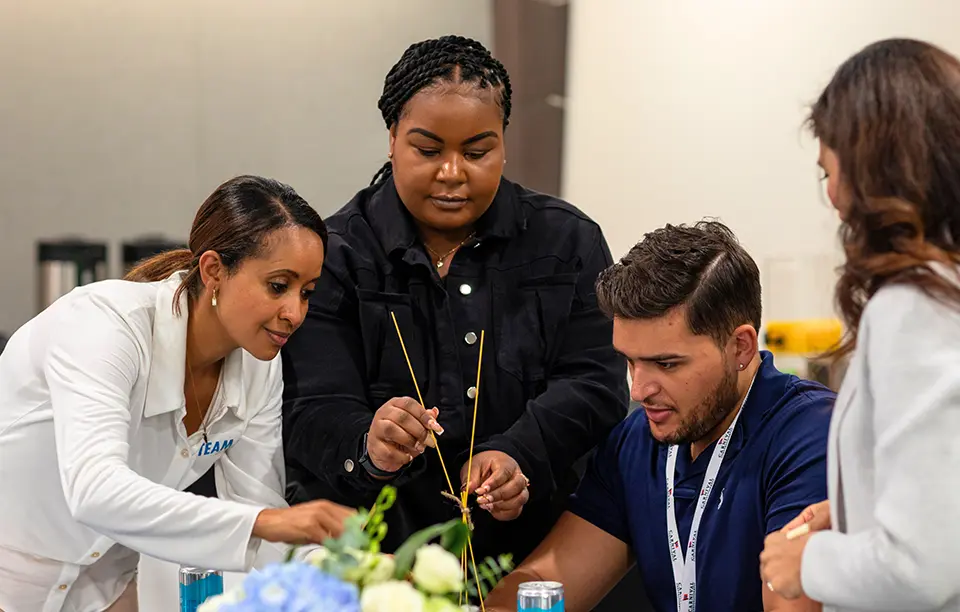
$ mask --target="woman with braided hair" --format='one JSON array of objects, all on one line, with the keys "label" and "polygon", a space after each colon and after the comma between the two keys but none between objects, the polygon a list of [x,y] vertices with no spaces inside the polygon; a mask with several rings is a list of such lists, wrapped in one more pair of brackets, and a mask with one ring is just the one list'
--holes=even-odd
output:
[{"label": "woman with braided hair", "polygon": [[[579,461],[627,412],[625,364],[611,347],[612,325],[597,307],[593,284],[612,260],[599,226],[569,203],[524,188],[504,178],[504,135],[511,113],[511,85],[506,69],[479,42],[453,35],[410,45],[386,77],[379,107],[389,132],[388,162],[350,202],[328,220],[330,242],[322,276],[301,330],[284,348],[285,380],[284,425],[290,499],[328,498],[349,505],[370,505],[385,483],[398,487],[398,501],[388,515],[390,529],[383,546],[390,551],[415,530],[459,515],[460,509],[441,495],[464,486],[470,495],[478,557],[509,552],[519,561],[546,535],[579,479]],[[478,403],[472,468],[467,482],[475,399]],[[438,441],[442,455],[428,448]]]}]

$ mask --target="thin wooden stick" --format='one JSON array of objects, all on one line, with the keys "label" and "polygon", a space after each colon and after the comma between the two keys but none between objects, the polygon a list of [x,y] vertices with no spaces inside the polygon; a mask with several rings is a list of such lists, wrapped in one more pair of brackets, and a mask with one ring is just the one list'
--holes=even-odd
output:
[{"label": "thin wooden stick", "polygon": [[[474,401],[471,436],[468,457],[468,468],[466,482],[471,483],[472,466],[473,454],[475,441],[476,425],[478,410],[478,406],[480,395],[480,386],[482,362],[485,332],[481,330],[478,362]],[[468,499],[468,493],[465,488],[462,492],[462,504],[466,508]]]},{"label": "thin wooden stick", "polygon": [[[481,329],[481,334],[474,402],[471,436],[468,458],[467,484],[470,481],[475,440],[476,427],[480,390],[483,348],[485,333]],[[485,612],[481,583],[472,546],[472,536],[467,517],[462,511],[462,520],[468,524],[467,549],[462,553],[464,577],[467,573],[467,550],[469,555],[477,588],[481,611]],[[401,346],[420,404],[425,407],[421,392],[402,335],[395,313],[391,311],[391,315]],[[452,494],[456,499],[456,492],[454,488],[438,445],[434,432],[430,429],[430,433],[447,482]],[[464,490],[461,497],[462,510],[467,508],[468,493]]]},{"label": "thin wooden stick", "polygon": [[[409,370],[421,406],[426,409],[420,389],[409,357],[395,313],[391,310],[391,315]],[[429,430],[443,470],[443,472],[452,495],[456,498],[457,492],[453,486],[438,444],[437,439],[433,430]]]},{"label": "thin wooden stick", "polygon": [[477,586],[477,588],[481,611],[485,612],[485,609],[481,583],[476,563],[472,546],[472,542],[469,537],[467,541],[470,557],[472,562],[474,575]]}]

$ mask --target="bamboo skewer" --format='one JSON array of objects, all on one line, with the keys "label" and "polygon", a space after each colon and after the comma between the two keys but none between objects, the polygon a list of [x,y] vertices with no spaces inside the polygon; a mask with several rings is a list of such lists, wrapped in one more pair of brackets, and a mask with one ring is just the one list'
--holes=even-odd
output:
[{"label": "bamboo skewer", "polygon": [[[472,564],[480,605],[481,611],[485,612],[481,583],[472,546],[472,525],[468,503],[468,493],[465,487],[458,498],[445,464],[435,433],[429,430],[447,483],[450,490],[450,495],[455,501],[459,501],[462,520],[468,525],[467,540],[467,546],[462,553],[462,568],[465,579],[467,579],[467,554],[469,550],[469,559]],[[484,339],[485,331],[481,330],[475,394],[470,443],[468,455],[467,484],[471,478],[479,398]],[[402,335],[395,313],[391,311],[391,315],[412,380],[421,406],[425,407],[422,395]]]}]

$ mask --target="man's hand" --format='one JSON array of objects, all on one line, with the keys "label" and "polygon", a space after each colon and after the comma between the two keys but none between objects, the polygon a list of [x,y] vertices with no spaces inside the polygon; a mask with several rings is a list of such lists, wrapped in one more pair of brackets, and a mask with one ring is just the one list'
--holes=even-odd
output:
[{"label": "man's hand", "polygon": [[505,453],[498,451],[486,451],[473,456],[470,482],[466,482],[468,465],[464,464],[461,470],[461,481],[468,494],[476,492],[478,502],[481,508],[489,512],[496,520],[506,521],[516,519],[521,513],[530,496],[528,491],[529,481],[523,474],[515,460]]},{"label": "man's hand", "polygon": [[396,472],[422,453],[427,446],[433,447],[434,443],[430,431],[440,434],[444,431],[437,421],[438,409],[425,410],[415,399],[407,397],[389,399],[375,414],[367,436],[367,453],[371,461],[378,469],[388,472]]}]

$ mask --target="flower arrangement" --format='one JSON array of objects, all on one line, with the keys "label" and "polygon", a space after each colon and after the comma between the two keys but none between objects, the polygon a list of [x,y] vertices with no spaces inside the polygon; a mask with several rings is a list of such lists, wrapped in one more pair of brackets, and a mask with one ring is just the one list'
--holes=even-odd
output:
[{"label": "flower arrangement", "polygon": [[207,600],[200,607],[199,612],[458,612],[472,608],[467,605],[472,597],[482,598],[513,567],[508,555],[474,564],[472,581],[467,575],[465,559],[472,530],[466,517],[429,527],[411,535],[394,555],[382,554],[380,544],[388,531],[383,513],[392,506],[396,498],[396,489],[387,485],[381,492],[371,510],[359,509],[358,513],[348,519],[341,537],[328,539],[322,546],[310,549],[291,549],[284,563],[272,564],[247,576],[239,588]]}]

